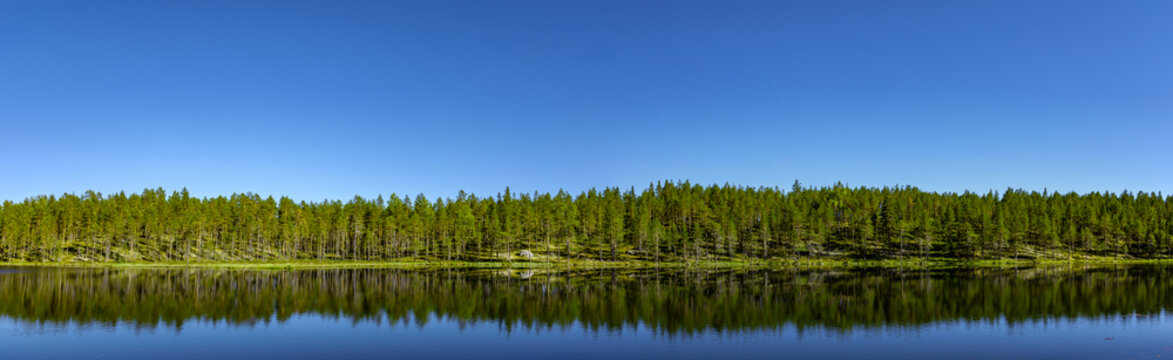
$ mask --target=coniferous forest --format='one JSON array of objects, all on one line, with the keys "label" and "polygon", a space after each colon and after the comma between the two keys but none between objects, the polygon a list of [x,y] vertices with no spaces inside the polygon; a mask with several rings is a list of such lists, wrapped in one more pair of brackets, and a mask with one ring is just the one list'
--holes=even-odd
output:
[{"label": "coniferous forest", "polygon": [[141,194],[106,194],[94,193],[35,196],[20,202],[5,201],[0,209],[0,259],[7,261],[125,262],[339,260],[373,261],[403,259],[473,261],[510,259],[525,249],[533,261],[582,260],[616,261],[633,260],[675,262],[824,257],[878,259],[960,258],[964,259],[1109,257],[1128,258],[1156,258],[1173,256],[1173,199],[1157,193],[1131,192],[1054,193],[1011,189],[985,193],[935,193],[911,187],[803,187],[796,181],[790,189],[720,186],[667,181],[651,184],[643,190],[610,188],[579,193],[513,193],[508,189],[492,197],[460,193],[455,199],[401,196],[306,202],[247,193],[209,198],[192,197],[184,190],[145,189]]}]

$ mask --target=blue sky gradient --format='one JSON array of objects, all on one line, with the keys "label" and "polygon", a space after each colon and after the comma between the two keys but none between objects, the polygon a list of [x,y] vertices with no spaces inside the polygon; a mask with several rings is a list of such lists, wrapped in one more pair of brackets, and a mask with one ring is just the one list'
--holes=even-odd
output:
[{"label": "blue sky gradient", "polygon": [[0,4],[0,199],[19,200],[34,194],[186,187],[198,197],[249,191],[312,200],[395,193],[453,197],[459,189],[490,196],[509,186],[516,191],[580,191],[590,187],[637,186],[664,179],[788,188],[795,179],[816,187],[842,181],[853,186],[913,185],[931,191],[1000,190],[1008,187],[1068,191],[1173,191],[1173,2],[1167,1],[536,1],[189,1],[11,1]]}]

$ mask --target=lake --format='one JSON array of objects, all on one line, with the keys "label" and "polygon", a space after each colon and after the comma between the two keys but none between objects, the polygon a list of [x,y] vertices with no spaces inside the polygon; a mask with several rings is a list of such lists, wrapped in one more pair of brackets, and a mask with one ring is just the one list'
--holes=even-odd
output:
[{"label": "lake", "polygon": [[672,359],[744,358],[847,359],[1139,359],[1173,357],[1173,266],[1073,266],[929,270],[889,269],[817,270],[641,269],[549,271],[521,270],[290,270],[0,268],[0,356],[6,359],[96,358],[101,359],[215,358],[284,359],[347,358],[507,359],[530,358],[588,359],[611,358]]}]

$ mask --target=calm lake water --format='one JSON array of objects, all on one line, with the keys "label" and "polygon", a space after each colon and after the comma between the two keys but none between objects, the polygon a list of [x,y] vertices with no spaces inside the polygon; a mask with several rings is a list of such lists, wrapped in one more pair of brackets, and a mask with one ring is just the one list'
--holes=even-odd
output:
[{"label": "calm lake water", "polygon": [[1173,267],[1146,266],[1018,268],[1014,269],[795,271],[711,270],[599,270],[545,273],[528,271],[472,270],[316,270],[294,271],[70,269],[20,268],[0,269],[0,359],[95,358],[110,359],[207,358],[261,358],[284,359],[343,358],[513,359],[520,358],[596,359],[601,358],[681,359],[704,358],[889,359],[1150,359],[1173,356]]}]

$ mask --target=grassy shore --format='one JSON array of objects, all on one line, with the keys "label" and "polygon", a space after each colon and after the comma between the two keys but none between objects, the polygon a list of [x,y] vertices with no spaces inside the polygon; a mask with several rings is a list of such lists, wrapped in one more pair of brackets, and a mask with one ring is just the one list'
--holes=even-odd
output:
[{"label": "grassy shore", "polygon": [[1092,258],[1061,260],[984,259],[980,260],[964,259],[931,258],[926,261],[889,259],[874,260],[816,258],[810,259],[711,261],[690,261],[652,262],[635,260],[615,261],[581,260],[559,261],[429,261],[406,259],[387,261],[292,261],[222,262],[0,262],[0,266],[147,268],[211,268],[265,270],[333,269],[565,269],[652,268],[737,268],[782,269],[917,268],[1005,267],[1018,266],[1141,264],[1173,264],[1173,259],[1130,259]]}]

